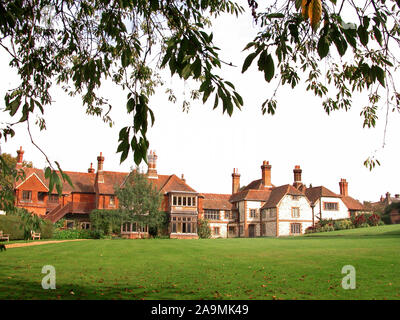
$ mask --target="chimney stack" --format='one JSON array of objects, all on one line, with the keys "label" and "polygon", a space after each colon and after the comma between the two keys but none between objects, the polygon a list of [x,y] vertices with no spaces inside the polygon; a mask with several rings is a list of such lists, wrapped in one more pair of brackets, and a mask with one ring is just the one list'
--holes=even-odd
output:
[{"label": "chimney stack", "polygon": [[157,156],[155,152],[155,151],[150,150],[150,152],[148,156],[148,170],[147,175],[149,179],[158,179],[158,176],[156,166]]},{"label": "chimney stack", "polygon": [[90,167],[89,169],[88,167],[88,173],[94,173],[95,171],[94,167],[93,169],[93,165],[91,162]]},{"label": "chimney stack", "polygon": [[294,177],[294,181],[293,186],[297,189],[298,189],[302,188],[303,184],[301,174],[302,176],[302,170],[299,165],[296,165],[294,169],[293,168]]},{"label": "chimney stack", "polygon": [[21,145],[19,150],[17,150],[17,162],[16,166],[17,168],[21,168],[22,166],[23,161],[23,157],[24,151],[23,152],[22,147]]},{"label": "chimney stack", "polygon": [[388,191],[386,194],[386,198],[385,199],[386,205],[392,204],[391,203],[390,194]]},{"label": "chimney stack", "polygon": [[235,168],[233,169],[232,178],[232,194],[237,193],[239,191],[240,185],[240,175],[237,168]]},{"label": "chimney stack", "polygon": [[342,178],[339,183],[340,191],[340,195],[344,196],[348,196],[348,183],[345,178],[344,180],[343,178]]},{"label": "chimney stack", "polygon": [[103,171],[104,157],[102,156],[102,152],[99,153],[101,154],[97,157],[98,165],[97,170],[97,174],[96,179],[97,183],[104,183],[104,176]]},{"label": "chimney stack", "polygon": [[184,177],[184,174],[181,175],[181,179],[183,182],[187,182],[186,181]]},{"label": "chimney stack", "polygon": [[264,188],[270,188],[272,187],[271,180],[271,167],[272,167],[269,163],[269,161],[265,161],[264,159],[262,166],[261,165],[262,175],[262,182],[264,186]]}]

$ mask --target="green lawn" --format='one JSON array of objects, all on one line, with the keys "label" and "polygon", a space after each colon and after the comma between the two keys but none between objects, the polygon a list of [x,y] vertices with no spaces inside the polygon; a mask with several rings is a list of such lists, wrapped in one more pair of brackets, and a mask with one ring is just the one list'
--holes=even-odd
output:
[{"label": "green lawn", "polygon": [[[197,240],[90,240],[79,242],[61,243],[9,249],[0,253],[0,299],[400,299],[400,225],[387,226],[308,235],[300,237],[278,238]],[[357,277],[356,290],[344,290],[341,286],[342,277],[341,270],[344,265],[354,265]],[[57,290],[44,290],[41,286],[43,265],[53,265],[56,269]]]}]

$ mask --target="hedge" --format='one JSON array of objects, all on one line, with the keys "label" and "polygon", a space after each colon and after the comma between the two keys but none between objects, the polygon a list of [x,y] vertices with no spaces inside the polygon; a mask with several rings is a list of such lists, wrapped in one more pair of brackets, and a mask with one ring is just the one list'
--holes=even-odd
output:
[{"label": "hedge", "polygon": [[[14,215],[0,215],[0,230],[5,234],[9,234],[9,240],[20,240],[24,239],[24,231],[22,227],[22,220],[20,216]],[[34,230],[41,233],[41,239],[48,239],[53,237],[54,226],[50,221],[44,220],[41,225],[40,230]]]}]

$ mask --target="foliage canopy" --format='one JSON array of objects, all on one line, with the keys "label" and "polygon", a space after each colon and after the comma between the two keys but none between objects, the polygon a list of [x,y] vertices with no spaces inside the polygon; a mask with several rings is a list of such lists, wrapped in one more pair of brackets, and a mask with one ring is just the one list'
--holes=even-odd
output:
[{"label": "foliage canopy", "polygon": [[[122,0],[118,1],[92,0],[1,0],[0,5],[0,47],[10,56],[10,66],[15,69],[20,78],[19,86],[9,90],[5,96],[5,110],[16,122],[1,124],[0,138],[6,140],[15,134],[14,128],[17,123],[26,123],[29,135],[32,118],[41,129],[46,129],[45,110],[53,101],[49,90],[55,85],[61,86],[68,94],[80,96],[88,114],[99,116],[107,123],[113,124],[109,114],[112,106],[100,90],[106,79],[127,91],[125,109],[132,120],[131,125],[120,129],[118,151],[123,162],[132,150],[136,165],[146,158],[148,148],[147,129],[156,121],[148,101],[162,81],[158,72],[164,68],[184,80],[190,79],[199,85],[190,98],[199,99],[204,103],[212,97],[215,109],[219,106],[230,116],[236,107],[240,109],[244,102],[232,83],[220,77],[217,72],[225,62],[219,56],[210,31],[211,20],[224,13],[240,15],[245,9],[234,1],[224,0]],[[358,91],[368,91],[368,101],[361,107],[360,114],[364,119],[364,127],[375,127],[378,107],[383,103],[389,109],[399,111],[400,95],[396,87],[394,72],[400,63],[397,58],[400,39],[400,0],[325,0],[275,0],[259,10],[257,1],[249,0],[248,3],[260,32],[244,49],[250,51],[242,66],[244,73],[255,60],[267,83],[277,79],[277,87],[261,106],[262,113],[274,114],[278,104],[276,93],[280,86],[296,87],[300,83],[306,83],[306,89],[323,100],[322,105],[327,113],[340,109],[348,110],[353,104],[352,95]],[[63,181],[71,182],[56,162],[58,172],[43,151],[47,161],[46,178],[50,179],[50,192],[55,186],[60,193]],[[378,161],[373,157],[366,160],[365,165],[372,169]],[[325,65],[325,73],[320,69],[322,61]],[[175,100],[172,92],[170,99]]]}]

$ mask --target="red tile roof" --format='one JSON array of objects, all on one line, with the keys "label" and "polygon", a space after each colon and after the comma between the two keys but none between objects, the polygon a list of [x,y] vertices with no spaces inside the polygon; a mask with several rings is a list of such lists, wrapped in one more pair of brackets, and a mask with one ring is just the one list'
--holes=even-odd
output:
[{"label": "red tile roof", "polygon": [[108,194],[112,195],[115,193],[115,189],[116,187],[120,187],[124,182],[127,177],[128,177],[129,173],[123,172],[122,172],[103,171],[104,181],[104,183],[98,183],[99,193],[102,194]]},{"label": "red tile roof", "polygon": [[[239,191],[254,190],[265,190],[264,184],[262,183],[262,179],[258,179],[249,183],[248,185],[241,188],[240,189]],[[272,187],[275,187],[273,184]]]},{"label": "red tile roof", "polygon": [[215,209],[226,210],[230,210],[234,209],[232,204],[229,200],[231,196],[230,194],[219,194],[207,193],[203,193],[199,196],[202,196],[204,198],[203,203],[203,208],[206,209]]},{"label": "red tile roof", "polygon": [[342,196],[341,198],[342,200],[349,210],[365,210],[364,206],[357,200],[349,196]]},{"label": "red tile roof", "polygon": [[[91,193],[95,193],[95,187],[96,173],[88,173],[68,171],[64,171],[70,178],[73,184],[73,189],[67,182],[63,182],[63,194],[69,194],[72,192]],[[174,175],[158,175],[158,179],[150,179],[150,181],[156,185],[157,190],[159,190],[163,193],[167,193],[172,191],[183,192],[197,193],[194,189],[189,186],[181,179]],[[98,186],[100,194],[109,194],[111,195],[115,193],[115,186],[122,186],[129,173],[123,172],[103,171],[104,183],[99,183]],[[45,178],[43,169],[31,168],[23,168],[27,179],[31,174],[35,173],[48,188],[49,184]],[[55,188],[52,193],[56,193]],[[18,182],[17,185],[22,183]]]},{"label": "red tile roof", "polygon": [[307,188],[305,192],[306,197],[307,197],[312,204],[314,204],[319,198],[324,197],[334,197],[338,198],[341,196],[331,191],[325,187],[323,186],[317,186],[319,187],[315,187]]},{"label": "red tile roof", "polygon": [[235,202],[245,200],[266,201],[267,201],[270,195],[271,191],[271,189],[265,189],[261,190],[247,190],[239,191],[239,192],[232,195],[230,200],[231,202]]},{"label": "red tile roof", "polygon": [[[69,185],[67,181],[63,181],[63,194],[68,194],[72,192],[94,193],[94,186],[95,174],[91,173],[72,172],[68,171],[64,171],[70,178],[74,186],[74,189]],[[45,179],[44,170],[35,168],[28,168],[24,167],[23,169],[25,173],[27,179],[31,174],[35,173],[44,184],[49,188],[49,184],[47,179]],[[53,189],[52,193],[56,193],[56,189]]]},{"label": "red tile roof", "polygon": [[281,200],[285,195],[293,195],[304,196],[304,193],[301,192],[291,185],[287,184],[288,185],[284,185],[277,187],[273,188],[267,202],[266,202],[262,208],[272,208],[277,206]]}]

